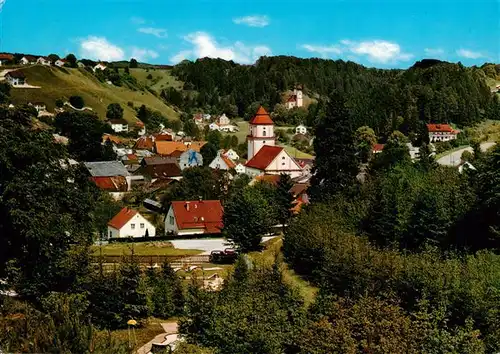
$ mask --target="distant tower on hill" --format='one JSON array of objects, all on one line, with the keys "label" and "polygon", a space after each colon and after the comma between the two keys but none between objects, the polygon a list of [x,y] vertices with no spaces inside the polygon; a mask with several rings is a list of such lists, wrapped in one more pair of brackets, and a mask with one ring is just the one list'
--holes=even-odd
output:
[{"label": "distant tower on hill", "polygon": [[250,121],[249,130],[249,135],[247,136],[248,150],[248,160],[252,159],[264,145],[275,146],[275,142],[276,138],[274,134],[274,124],[272,120],[266,110],[261,106],[258,110],[254,118]]}]

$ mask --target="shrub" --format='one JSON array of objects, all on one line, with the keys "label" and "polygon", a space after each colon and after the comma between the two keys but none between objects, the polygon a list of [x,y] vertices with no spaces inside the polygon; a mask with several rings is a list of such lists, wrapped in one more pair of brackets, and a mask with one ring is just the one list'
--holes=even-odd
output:
[{"label": "shrub", "polygon": [[72,106],[78,109],[82,109],[83,108],[85,103],[84,102],[83,98],[80,96],[74,95],[69,98],[69,101]]}]

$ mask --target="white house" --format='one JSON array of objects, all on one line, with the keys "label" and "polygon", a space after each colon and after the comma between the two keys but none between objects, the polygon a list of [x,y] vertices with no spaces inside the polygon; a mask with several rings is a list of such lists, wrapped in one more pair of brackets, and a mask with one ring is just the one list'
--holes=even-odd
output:
[{"label": "white house", "polygon": [[108,238],[145,237],[154,237],[156,234],[156,230],[154,226],[137,211],[125,207],[108,222]]},{"label": "white house", "polygon": [[210,131],[211,130],[215,130],[219,131],[220,129],[219,125],[215,123],[211,123],[209,126]]},{"label": "white house", "polygon": [[52,64],[51,60],[49,58],[45,57],[39,57],[36,62],[36,64],[42,65],[45,66],[51,66]]},{"label": "white house", "polygon": [[67,60],[63,59],[57,59],[59,60],[55,61],[55,65],[59,67],[61,67],[65,66],[65,65],[67,62]]},{"label": "white house", "polygon": [[31,103],[30,101],[29,105],[34,107],[37,111],[38,113],[46,111],[46,105],[42,102],[35,102]]},{"label": "white house", "polygon": [[302,124],[298,125],[295,129],[295,133],[297,134],[301,134],[303,135],[307,134],[307,128],[303,125]]},{"label": "white house", "polygon": [[230,150],[225,150],[223,153],[223,155],[229,158],[234,161],[238,160],[239,159],[239,155],[232,149],[228,149]]},{"label": "white house", "polygon": [[303,106],[303,94],[301,89],[294,89],[293,93],[288,99],[285,105],[287,109],[290,109]]},{"label": "white house", "polygon": [[224,114],[223,114],[217,119],[217,123],[219,126],[228,125],[230,124],[230,119]]},{"label": "white house", "polygon": [[173,201],[165,218],[165,231],[166,235],[175,235],[179,236],[205,234],[220,234],[223,226],[222,222],[223,214],[223,209],[220,200],[201,200],[197,201]]},{"label": "white house", "polygon": [[239,131],[239,128],[236,126],[229,124],[227,125],[223,125],[219,126],[219,130],[222,132],[234,132]]},{"label": "white house", "polygon": [[430,142],[440,142],[453,140],[457,138],[459,131],[455,130],[448,124],[427,124],[429,134],[429,138]]},{"label": "white house", "polygon": [[9,84],[15,87],[16,86],[25,85],[26,83],[26,78],[25,74],[21,71],[19,70],[15,70],[17,71],[13,71],[6,73],[5,78]]},{"label": "white house", "polygon": [[246,173],[246,169],[245,165],[244,165],[240,163],[238,163],[235,168],[236,173],[239,174],[244,174]]},{"label": "white house", "polygon": [[217,155],[211,163],[210,163],[209,167],[213,169],[226,170],[235,169],[236,165],[233,161],[222,153],[222,151],[219,151]]},{"label": "white house", "polygon": [[29,55],[25,56],[23,56],[20,60],[20,64],[23,65],[31,65],[36,64],[37,60],[37,58],[33,56]]},{"label": "white house", "polygon": [[94,73],[96,70],[100,70],[104,71],[107,67],[104,63],[99,63],[93,67],[93,68]]},{"label": "white house", "polygon": [[124,132],[128,132],[129,129],[127,121],[126,121],[123,119],[112,119],[108,121],[108,124],[111,126],[112,130],[116,132],[117,133]]},{"label": "white house", "polygon": [[408,143],[406,144],[409,150],[409,153],[412,160],[415,160],[419,158],[420,156],[420,149],[419,147],[415,147],[410,143]]}]

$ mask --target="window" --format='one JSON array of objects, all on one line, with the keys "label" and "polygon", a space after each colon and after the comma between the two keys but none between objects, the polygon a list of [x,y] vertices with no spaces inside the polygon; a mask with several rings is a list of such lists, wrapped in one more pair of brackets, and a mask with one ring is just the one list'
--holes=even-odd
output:
[{"label": "window", "polygon": [[263,141],[264,146],[266,143],[266,141]]},{"label": "window", "polygon": [[285,162],[282,162],[282,166],[285,166]]},{"label": "window", "polygon": [[131,229],[134,230],[135,228],[135,224],[131,224]]},{"label": "window", "polygon": [[267,131],[263,130],[263,136],[265,137],[267,133],[265,132]]},{"label": "window", "polygon": [[141,229],[144,229],[145,225],[144,223],[141,223],[140,226]]},{"label": "window", "polygon": [[174,217],[172,216],[170,216],[169,219],[170,224],[173,225],[174,225]]},{"label": "window", "polygon": [[113,231],[109,231],[109,238],[112,238],[113,233],[111,232]]},{"label": "window", "polygon": [[285,160],[287,158],[284,156],[283,155],[282,160]]}]

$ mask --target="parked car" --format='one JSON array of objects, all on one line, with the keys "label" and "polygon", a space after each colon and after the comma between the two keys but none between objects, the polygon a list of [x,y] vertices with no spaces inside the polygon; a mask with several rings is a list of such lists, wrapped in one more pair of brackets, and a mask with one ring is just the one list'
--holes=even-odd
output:
[{"label": "parked car", "polygon": [[215,263],[230,264],[235,262],[238,257],[238,254],[236,250],[229,248],[228,248],[223,251],[219,250],[215,250],[211,252],[210,257],[210,261],[211,263]]}]

